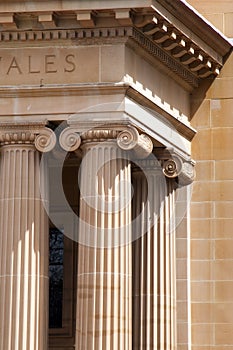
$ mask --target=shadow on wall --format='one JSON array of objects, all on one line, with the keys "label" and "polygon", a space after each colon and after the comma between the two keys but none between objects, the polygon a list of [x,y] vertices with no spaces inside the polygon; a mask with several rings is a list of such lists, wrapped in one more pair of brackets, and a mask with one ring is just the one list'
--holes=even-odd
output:
[{"label": "shadow on wall", "polygon": [[[199,108],[201,104],[206,97],[207,92],[210,88],[213,83],[214,83],[216,79],[220,79],[220,76],[216,77],[213,77],[207,78],[202,81],[201,82],[198,88],[194,90],[191,94],[190,114],[190,122]],[[233,47],[232,49],[226,57],[225,57],[224,61],[224,65],[229,63],[229,59],[231,54],[232,51],[233,53]],[[221,68],[224,69],[224,68],[225,67]],[[221,71],[220,74],[221,76]]]}]

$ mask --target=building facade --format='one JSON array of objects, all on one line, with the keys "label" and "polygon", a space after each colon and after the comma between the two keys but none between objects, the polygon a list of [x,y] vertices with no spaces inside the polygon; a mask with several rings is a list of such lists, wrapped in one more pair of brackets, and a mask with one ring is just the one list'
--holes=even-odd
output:
[{"label": "building facade", "polygon": [[22,1],[0,1],[0,142],[1,146],[0,171],[1,200],[0,223],[0,350],[92,350],[113,349],[205,350],[229,349],[233,346],[232,251],[232,151],[231,142],[232,120],[232,63],[233,5],[228,1],[195,1],[139,0],[88,1],[76,0]]},{"label": "building facade", "polygon": [[[231,291],[232,279],[231,270],[232,258],[231,251],[232,239],[231,230],[232,212],[231,208],[232,204],[231,188],[232,174],[231,169],[232,155],[229,151],[229,142],[232,129],[232,96],[230,84],[232,84],[232,54],[222,69],[220,74],[210,87],[200,105],[193,114],[192,123],[197,132],[192,144],[192,155],[197,161],[196,168],[197,174],[192,198],[191,221],[191,270],[192,326],[192,341],[194,349],[223,349],[231,348],[233,343],[232,328],[233,323],[231,310],[232,304]],[[229,38],[233,38],[232,25],[232,2],[189,1],[193,6],[212,24]]]}]

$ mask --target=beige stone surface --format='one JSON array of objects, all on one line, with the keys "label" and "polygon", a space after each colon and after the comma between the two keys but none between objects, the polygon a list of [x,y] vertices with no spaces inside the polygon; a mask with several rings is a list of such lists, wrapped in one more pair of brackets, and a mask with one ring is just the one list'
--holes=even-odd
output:
[{"label": "beige stone surface", "polygon": [[211,221],[207,215],[206,218],[193,218],[191,219],[192,233],[192,237],[193,239],[202,238],[208,239],[212,237],[213,233],[213,229],[214,225],[212,222],[212,219]]},{"label": "beige stone surface", "polygon": [[[187,282],[186,280],[178,280],[177,283],[177,294],[179,297],[179,303],[182,303],[182,301],[187,301],[189,296],[188,297]],[[183,321],[187,320],[187,307],[189,306],[183,304],[183,310],[185,313],[185,317],[184,315]],[[182,307],[177,309],[178,310],[181,312],[182,312]],[[177,318],[180,320],[181,322],[181,318]]]},{"label": "beige stone surface", "polygon": [[100,58],[101,62],[100,69],[100,81],[103,82],[113,82],[122,81],[125,74],[125,49],[124,45],[119,45],[115,46],[111,45],[107,45],[105,46],[101,46],[100,53],[101,57]]},{"label": "beige stone surface", "polygon": [[233,77],[233,54],[231,54],[226,61],[224,65],[224,68],[220,71],[219,78],[224,77],[226,78]]},{"label": "beige stone surface", "polygon": [[[133,243],[133,311],[134,309],[133,328],[137,330],[133,334],[133,349],[153,349],[156,343],[161,350],[166,343],[171,350],[176,348],[176,297],[175,278],[176,274],[175,261],[176,257],[175,246],[175,231],[168,231],[174,227],[169,225],[163,225],[164,217],[169,217],[174,212],[173,202],[175,193],[173,181],[168,182],[168,193],[164,193],[163,182],[163,175],[160,167],[156,167],[157,162],[154,163],[152,168],[149,160],[144,167],[148,167],[147,172],[148,180],[139,169],[134,170],[133,175],[133,184],[135,192],[133,204],[133,218],[137,218],[145,206],[145,212],[142,216],[133,226],[134,231],[141,233],[140,238]],[[179,300],[188,300],[181,294],[187,292],[187,288],[181,291],[181,287],[178,292],[178,296]],[[151,220],[154,220],[151,229],[149,225]],[[153,266],[157,266],[157,271],[156,273]],[[146,227],[149,229],[143,234]],[[169,212],[169,206],[171,209],[170,214]]]},{"label": "beige stone surface", "polygon": [[[198,161],[195,167],[196,172],[196,176],[199,181],[209,181],[214,180],[215,177],[216,179],[216,163],[217,162],[204,160],[205,161]],[[221,173],[223,173],[222,171]]]},{"label": "beige stone surface", "polygon": [[59,48],[53,47],[20,48],[1,49],[1,75],[2,73],[1,85],[7,86],[16,85],[30,85],[43,86],[49,84],[61,84],[91,82],[99,82],[99,59],[100,59],[98,47],[80,47],[71,47]]},{"label": "beige stone surface", "polygon": [[209,282],[212,278],[212,274],[213,264],[211,261],[207,260],[206,261],[200,260],[196,260],[198,261],[192,261],[191,264],[191,281],[206,281],[207,279]]},{"label": "beige stone surface", "polygon": [[196,161],[197,160],[212,160],[213,149],[212,148],[212,133],[207,129],[200,129],[199,131],[197,127],[198,132],[192,142],[192,151],[195,156]]},{"label": "beige stone surface", "polygon": [[186,238],[187,240],[187,229],[189,222],[190,221],[188,221],[186,216],[184,216],[181,221],[180,219],[177,223],[176,229],[177,229],[176,235],[177,239],[182,239]]},{"label": "beige stone surface", "polygon": [[185,238],[177,238],[176,241],[176,254],[177,258],[187,258],[187,239]]},{"label": "beige stone surface", "polygon": [[[203,102],[195,113],[192,120],[193,126],[197,128],[197,134],[193,141],[193,157],[198,160],[197,164],[196,181],[193,187],[191,210],[191,282],[192,320],[192,350],[210,349],[214,350],[232,347],[233,343],[230,331],[233,325],[231,287],[233,279],[232,270],[232,246],[233,242],[232,233],[233,196],[232,147],[232,67],[232,55],[226,63],[219,76],[210,87]],[[207,18],[215,22],[221,28],[223,12],[230,11],[230,3],[224,5],[222,1],[220,10],[220,2],[193,1],[197,8],[202,8],[204,12],[208,13]],[[202,110],[205,115],[203,124],[200,120],[202,116]]]},{"label": "beige stone surface", "polygon": [[177,260],[176,262],[177,274],[179,274],[179,278],[182,279],[187,279],[187,269],[188,265],[187,264],[187,259],[185,258],[180,259],[182,258],[178,259]]},{"label": "beige stone surface", "polygon": [[[123,2],[123,4],[121,0],[112,0],[111,2],[108,0],[101,0],[103,1],[95,0],[90,3],[84,2],[81,0],[69,0],[68,2],[65,0],[57,0],[47,3],[35,0],[36,1],[30,1],[26,0],[21,2],[18,6],[19,11],[23,12],[27,11],[32,12],[36,10],[49,12],[54,11],[59,11],[64,10],[68,11],[80,9],[78,10],[82,11],[89,10],[93,10],[93,8],[104,9],[124,8],[150,6],[151,2],[150,0],[127,0]],[[15,6],[15,0],[10,0],[7,2],[2,2],[0,5],[0,11],[4,13],[5,12],[14,12]]]},{"label": "beige stone surface", "polygon": [[[78,259],[77,290],[76,349],[107,349],[132,348],[132,292],[131,237],[130,225],[131,217],[130,191],[128,185],[131,177],[130,162],[126,159],[122,159],[122,152],[116,143],[114,136],[110,136],[110,140],[101,143],[101,135],[94,131],[92,136],[82,146],[85,157],[81,169],[80,202],[79,242],[84,242],[79,247]],[[125,182],[127,186],[121,186],[120,181]],[[130,241],[124,242],[125,237]]]},{"label": "beige stone surface", "polygon": [[233,302],[233,296],[232,291],[233,285],[233,281],[216,281],[215,284],[215,293],[216,301],[221,302]]},{"label": "beige stone surface", "polygon": [[220,98],[222,99],[226,98],[231,99],[233,98],[233,83],[231,78],[227,77],[222,77],[224,78],[217,78],[210,89],[209,90],[207,94],[207,97],[211,99],[216,99]]},{"label": "beige stone surface", "polygon": [[211,120],[210,117],[210,101],[209,99],[205,99],[198,107],[195,111],[195,127],[199,129],[197,130],[208,128],[210,125]]},{"label": "beige stone surface", "polygon": [[20,118],[28,120],[32,120],[39,115],[43,121],[48,118],[52,120],[65,120],[76,115],[79,112],[93,111],[102,108],[103,111],[115,112],[117,109],[122,110],[125,96],[122,93],[113,95],[111,94],[102,94],[101,91],[97,94],[88,94],[83,96],[83,93],[77,92],[77,95],[71,93],[67,95],[65,88],[63,94],[58,94],[52,91],[43,91],[41,96],[37,91],[34,94],[32,90],[24,96],[19,96],[19,97],[8,95],[0,100],[0,105],[1,107],[0,112],[1,120],[8,120],[14,118],[17,120]]},{"label": "beige stone surface", "polygon": [[205,18],[216,27],[216,28],[222,32],[224,32],[224,14],[222,13],[205,13]]},{"label": "beige stone surface", "polygon": [[[233,204],[229,203],[230,208],[229,208],[229,215],[226,210],[226,218],[222,218],[221,215],[218,215],[218,218],[214,220],[213,221],[213,236],[217,239],[221,239],[225,238],[228,239],[232,238],[232,229],[233,221],[231,213],[232,213],[230,210],[233,210],[232,205]],[[226,208],[226,204],[225,202],[225,206]],[[223,205],[224,207],[224,202]]]},{"label": "beige stone surface", "polygon": [[178,323],[177,336],[177,340],[178,344],[186,344],[186,348],[187,350],[187,345],[189,341],[187,330],[185,333],[183,330],[183,328],[180,328]]},{"label": "beige stone surface", "polygon": [[229,239],[220,240],[222,239],[220,239],[215,241],[215,251],[214,249],[215,255],[215,259],[231,259],[232,257],[233,241]]},{"label": "beige stone surface", "polygon": [[214,325],[212,324],[196,324],[192,326],[192,334],[195,339],[197,339],[197,345],[201,345],[200,349],[206,349],[206,346],[209,345],[213,344],[214,340],[213,337],[214,329]]},{"label": "beige stone surface", "polygon": [[215,278],[217,280],[224,280],[229,281],[233,279],[233,260],[231,259],[227,260],[227,259],[222,260],[220,259],[213,262],[213,278]]},{"label": "beige stone surface", "polygon": [[232,324],[218,324],[215,329],[215,344],[219,346],[220,347],[216,349],[220,349],[224,347],[231,346],[233,343],[233,337],[232,328]]},{"label": "beige stone surface", "polygon": [[228,201],[224,202],[225,201],[220,201],[215,203],[215,217],[220,219],[231,219],[232,217],[233,207],[233,203],[232,201]]},{"label": "beige stone surface", "polygon": [[191,243],[191,259],[194,260],[203,260],[210,259],[212,258],[214,253],[213,246],[212,242],[204,239],[199,239],[201,240],[195,239],[195,240],[193,239]]},{"label": "beige stone surface", "polygon": [[192,316],[192,320],[194,324],[197,323],[210,323],[214,322],[213,317],[213,304],[210,302],[208,302],[204,301],[206,302],[192,303],[192,310],[191,312]]},{"label": "beige stone surface", "polygon": [[195,8],[202,14],[204,15],[207,14],[211,14],[227,12],[232,12],[233,10],[233,5],[231,0],[225,0],[221,1],[217,0],[189,0],[189,4],[190,4]]},{"label": "beige stone surface", "polygon": [[220,160],[231,160],[233,157],[233,150],[231,146],[232,144],[232,136],[233,128],[227,127],[229,128],[216,128],[212,130],[212,147],[213,151],[212,155],[213,159]]},{"label": "beige stone surface", "polygon": [[208,201],[203,201],[199,202],[192,202],[191,205],[191,218],[194,219],[202,219],[211,218],[213,213],[213,210],[214,208],[212,203]]},{"label": "beige stone surface", "polygon": [[[233,246],[232,230],[233,196],[233,150],[232,143],[233,55],[229,58],[220,74],[203,95],[191,95],[177,77],[152,59],[142,48],[138,49],[135,43],[125,45],[123,37],[116,39],[94,39],[87,45],[88,39],[78,40],[47,41],[33,42],[15,42],[1,43],[0,66],[1,80],[0,121],[12,118],[17,121],[39,118],[56,122],[65,120],[81,111],[86,111],[97,120],[105,116],[104,123],[109,122],[116,114],[125,110],[125,90],[116,90],[123,83],[131,85],[137,99],[176,120],[176,125],[183,127],[181,122],[190,120],[197,133],[192,143],[192,156],[197,162],[197,176],[193,186],[189,217],[188,195],[177,206],[177,215],[182,221],[177,229],[176,250],[174,236],[164,235],[164,226],[160,225],[160,248],[156,250],[158,241],[148,235],[141,240],[139,247],[142,259],[137,261],[136,267],[142,272],[141,304],[144,314],[132,323],[131,314],[132,291],[131,284],[132,270],[131,244],[115,249],[81,246],[79,252],[77,303],[76,350],[103,349],[132,349],[132,329],[135,324],[144,342],[140,343],[141,349],[156,347],[158,333],[162,348],[176,348],[176,334],[178,342],[177,350],[222,350],[225,345],[232,347],[233,302],[231,294],[233,271],[231,253]],[[1,285],[0,304],[6,312],[0,314],[1,332],[6,331],[0,337],[1,350],[13,350],[12,343],[17,350],[33,350],[33,329],[39,329],[39,344],[35,350],[47,350],[46,338],[47,334],[46,307],[47,300],[46,287],[47,275],[45,271],[47,253],[45,240],[41,239],[41,233],[35,229],[35,240],[44,244],[35,262],[33,254],[28,254],[29,248],[33,246],[29,233],[33,238],[32,221],[46,233],[45,224],[37,214],[29,212],[34,205],[40,209],[40,199],[34,196],[31,184],[34,180],[26,167],[20,165],[25,160],[32,165],[30,157],[26,151],[26,159],[14,154],[15,163],[10,164],[13,174],[17,165],[19,175],[16,180],[24,183],[22,187],[17,183],[17,198],[2,208],[2,233],[9,233],[2,248],[3,263],[0,267],[3,274],[17,275],[22,268],[25,279],[5,278]],[[69,15],[77,8],[72,20],[78,27],[95,25],[90,12],[96,6],[100,9],[109,9],[109,25],[130,24],[128,8],[150,6],[151,0],[108,1],[39,1],[17,1],[17,11],[35,11],[40,7],[39,25],[54,26],[52,11],[71,11],[63,23],[69,23]],[[115,163],[92,176],[98,160],[103,160],[108,151],[113,156],[117,148],[114,140],[105,150],[97,143],[90,146],[92,158],[82,175],[85,190],[98,185],[99,194],[106,200],[110,211],[113,195],[119,196],[124,199],[131,197],[124,186],[119,186],[119,178],[131,182],[130,162],[126,159]],[[232,17],[233,5],[232,0],[190,0],[191,4],[202,12],[206,18],[229,36],[233,35]],[[103,213],[85,204],[81,197],[81,217],[88,224],[94,224],[95,238],[106,227],[120,234],[119,222],[130,223],[131,208],[126,206],[120,215],[113,216],[107,212]],[[6,25],[12,26],[16,3],[10,0],[0,2],[0,12],[6,12],[8,16],[0,15],[1,29]],[[36,296],[28,272],[30,267],[35,273],[35,264],[40,269]],[[164,213],[167,221],[173,209],[175,198],[173,193],[165,202]],[[16,251],[18,261],[12,264],[5,252]],[[21,198],[24,190],[30,188],[31,200]],[[90,226],[83,224],[81,234],[89,234]],[[169,143],[173,136],[170,129],[164,136]],[[36,170],[39,166],[39,156],[33,145],[33,151],[36,155]],[[150,126],[151,130],[158,131],[154,119]],[[36,297],[40,304],[39,309],[33,310]],[[113,12],[115,6],[124,7],[124,11]],[[157,185],[152,176],[155,199]],[[175,299],[177,299],[177,323],[175,317]],[[29,209],[27,218],[23,209],[27,205]],[[18,226],[12,224],[11,218],[18,222]],[[3,180],[9,185],[6,173]],[[25,225],[27,219],[29,227],[27,232]],[[6,303],[12,299],[14,304]],[[19,334],[13,334],[19,328]],[[183,206],[187,209],[184,215]],[[147,217],[146,224],[151,220]],[[30,181],[25,183],[27,177]]]},{"label": "beige stone surface", "polygon": [[125,54],[126,66],[126,76],[125,80],[131,83],[137,90],[146,95],[154,102],[169,113],[177,117],[183,117],[181,116],[189,117],[190,113],[189,98],[188,99],[189,93],[176,82],[162,71],[158,65],[149,63],[145,58],[138,55],[130,48],[126,48]]},{"label": "beige stone surface", "polygon": [[203,182],[196,182],[194,185],[193,198],[194,202],[195,200],[204,201],[229,201],[233,200],[233,181],[223,182],[225,181],[219,181],[207,182],[201,181]]},{"label": "beige stone surface", "polygon": [[[215,179],[218,180],[232,180],[233,166],[233,161],[231,160],[221,160],[215,162]],[[229,183],[230,185],[230,182]]]},{"label": "beige stone surface", "polygon": [[233,36],[233,10],[230,12],[224,13],[224,30],[223,30],[225,35],[230,38],[232,38]]},{"label": "beige stone surface", "polygon": [[[42,349],[47,349],[48,343],[48,220],[43,205],[40,185],[45,186],[45,173],[40,173],[40,155],[34,145],[35,135],[33,129],[19,127],[12,132],[1,129],[1,189],[1,205],[0,218],[1,222],[0,251],[1,262],[0,267],[0,348],[8,350],[15,349],[21,350]],[[43,196],[44,201],[47,198]]]},{"label": "beige stone surface", "polygon": [[214,295],[214,282],[210,281],[206,281],[205,280],[201,281],[192,281],[191,284],[191,292],[192,302],[208,302],[208,301],[213,299]]},{"label": "beige stone surface", "polygon": [[233,99],[215,99],[217,100],[212,100],[211,107],[211,126],[215,128],[232,127],[233,127],[233,118],[232,114],[233,106]]}]

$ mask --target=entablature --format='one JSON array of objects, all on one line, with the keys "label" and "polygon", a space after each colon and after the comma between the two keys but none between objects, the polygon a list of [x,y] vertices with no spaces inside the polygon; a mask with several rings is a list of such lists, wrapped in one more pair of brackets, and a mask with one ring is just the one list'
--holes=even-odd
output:
[{"label": "entablature", "polygon": [[[175,149],[177,155],[189,160],[191,152],[191,141],[195,133],[189,122],[190,112],[190,93],[208,78],[214,79],[218,74],[232,48],[231,44],[182,0],[174,0],[171,5],[168,0],[115,0],[85,1],[77,0],[19,1],[9,0],[7,4],[0,3],[0,37],[2,80],[0,91],[0,96],[5,97],[3,110],[0,114],[2,120],[8,120],[16,116],[30,121],[38,116],[46,117],[50,121],[72,121],[85,123],[85,121],[101,123],[129,123],[151,137],[156,148]],[[119,109],[98,110],[99,106],[106,106],[106,101]],[[96,100],[90,108],[90,95]]]},{"label": "entablature", "polygon": [[[62,1],[62,7],[54,0],[53,5],[53,10],[51,10],[51,0],[46,4],[35,1],[33,7],[30,1],[21,5],[11,1],[4,7],[0,4],[0,47],[8,43],[23,42],[37,42],[70,41],[83,44],[88,44],[117,39],[129,39],[137,45],[147,51],[151,57],[157,60],[165,67],[193,89],[197,87],[202,80],[208,77],[217,77],[226,57],[231,49],[231,44],[222,36],[211,27],[189,7],[187,7],[187,15],[190,19],[190,25],[184,15],[185,4],[181,5],[181,1],[175,1],[172,7],[165,0],[153,1],[143,1],[139,7],[139,1],[108,1],[92,1],[91,6],[80,1]],[[198,32],[196,23],[203,28]],[[180,11],[175,13],[174,6]]]},{"label": "entablature", "polygon": [[[30,110],[24,108],[24,104],[22,104],[22,108],[18,108],[17,115],[18,120],[31,121],[36,120],[40,116],[39,120],[47,120],[53,123],[55,121],[65,121],[75,119],[78,115],[84,126],[85,124],[85,118],[89,122],[95,112],[96,123],[99,125],[99,120],[105,123],[109,121],[118,121],[118,116],[123,115],[126,117],[125,122],[132,116],[132,121],[136,122],[137,127],[144,129],[148,127],[147,131],[153,137],[158,136],[158,130],[166,128],[168,134],[170,130],[174,130],[187,141],[191,142],[197,131],[191,126],[189,122],[184,122],[183,118],[179,118],[172,115],[151,101],[129,84],[124,82],[116,84],[109,83],[97,84],[77,84],[72,86],[64,84],[48,85],[41,87],[21,87],[20,89],[9,87],[0,88],[0,95],[6,102],[10,108],[2,113],[0,111],[0,118],[1,122],[9,121],[15,118],[14,109],[15,102],[20,99],[25,101],[26,105],[32,100],[37,101]],[[173,147],[177,144],[177,140],[172,141],[171,137],[166,147]],[[48,108],[48,101],[53,101],[53,99],[61,104],[52,104],[52,108]],[[155,119],[162,121],[164,127],[160,128],[160,125],[155,125]],[[69,94],[69,106],[65,106],[64,99]],[[163,144],[162,134],[159,139]],[[136,110],[135,105],[140,106]],[[112,97],[115,96],[114,103]],[[47,107],[43,109],[43,105]]]}]

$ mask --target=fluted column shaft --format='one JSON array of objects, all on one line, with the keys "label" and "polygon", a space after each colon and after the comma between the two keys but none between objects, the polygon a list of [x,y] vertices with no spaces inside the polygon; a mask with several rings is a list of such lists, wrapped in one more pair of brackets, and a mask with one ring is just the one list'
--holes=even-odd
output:
[{"label": "fluted column shaft", "polygon": [[[42,203],[40,192],[39,178],[40,172],[40,155],[34,146],[35,134],[29,131],[21,132],[17,130],[5,134],[1,131],[0,139],[2,144],[1,151],[0,184],[0,279],[0,350],[47,350],[48,318],[48,222]],[[41,144],[46,144],[44,137]]]},{"label": "fluted column shaft", "polygon": [[131,170],[129,160],[123,156],[123,151],[117,146],[116,139],[96,142],[90,140],[83,144],[83,159],[81,167],[80,197],[80,208],[79,245],[78,267],[76,337],[76,350],[90,349],[101,350],[124,350],[132,349],[132,294],[131,247],[131,185]]},{"label": "fluted column shaft", "polygon": [[133,318],[134,322],[133,329],[133,349],[148,350],[154,349],[165,350],[176,349],[175,294],[175,250],[174,197],[173,180],[167,180],[166,181],[159,164],[156,160],[148,160],[144,162],[143,167],[145,174],[137,167],[133,173],[134,200],[133,201],[133,218],[141,218],[134,221],[133,233],[140,237],[133,243]]}]

